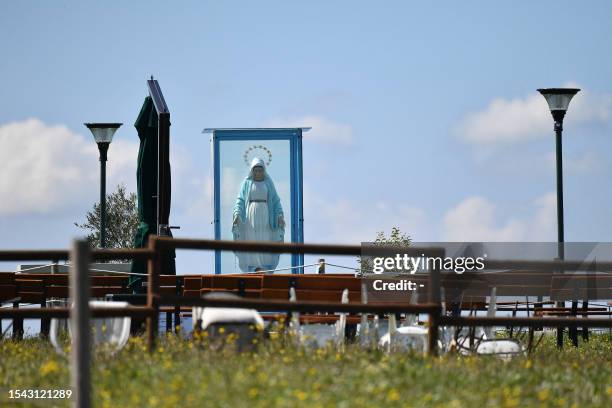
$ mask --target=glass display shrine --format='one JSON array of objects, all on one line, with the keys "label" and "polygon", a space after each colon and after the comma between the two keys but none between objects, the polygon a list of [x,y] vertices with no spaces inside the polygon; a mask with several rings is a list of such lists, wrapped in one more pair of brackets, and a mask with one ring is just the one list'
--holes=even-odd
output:
[{"label": "glass display shrine", "polygon": [[[303,180],[302,157],[302,134],[311,128],[210,128],[203,131],[210,136],[214,177],[214,237],[218,240],[245,240],[302,243],[304,235],[303,226]],[[276,270],[280,273],[303,273],[304,254],[280,254],[215,251],[215,274],[229,274]]]}]

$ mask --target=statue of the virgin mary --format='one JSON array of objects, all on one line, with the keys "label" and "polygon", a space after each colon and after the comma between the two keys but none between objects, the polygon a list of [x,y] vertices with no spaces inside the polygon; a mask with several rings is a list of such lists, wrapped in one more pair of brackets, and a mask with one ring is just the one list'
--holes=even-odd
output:
[{"label": "statue of the virgin mary", "polygon": [[[267,173],[265,163],[262,159],[255,157],[251,163],[249,173],[242,183],[238,196],[234,205],[232,231],[234,240],[283,242],[285,225],[281,201],[272,180]],[[240,269],[245,272],[251,272],[257,269],[268,270],[275,269],[278,265],[280,254],[270,253],[236,252]]]}]

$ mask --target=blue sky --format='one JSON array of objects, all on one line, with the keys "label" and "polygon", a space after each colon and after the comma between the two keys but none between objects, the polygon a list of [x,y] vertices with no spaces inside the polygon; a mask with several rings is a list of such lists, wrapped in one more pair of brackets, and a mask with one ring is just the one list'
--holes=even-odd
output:
[{"label": "blue sky", "polygon": [[[566,240],[571,241],[610,241],[610,167],[612,99],[610,39],[612,8],[609,2],[445,2],[427,5],[410,2],[190,2],[171,5],[166,2],[7,2],[0,17],[0,76],[3,80],[0,108],[0,248],[65,248],[80,231],[73,226],[98,198],[97,149],[82,122],[123,121],[109,152],[109,188],[122,181],[134,190],[137,137],[133,124],[147,91],[145,81],[151,74],[158,78],[172,113],[173,224],[181,225],[180,237],[212,237],[210,193],[212,189],[209,140],[200,132],[207,127],[313,126],[304,139],[305,231],[306,241],[360,243],[396,225],[418,241],[457,240],[556,240],[553,122],[536,88],[573,85],[583,89],[569,108],[564,135]],[[207,272],[207,258],[197,253],[178,254],[179,272]]]}]

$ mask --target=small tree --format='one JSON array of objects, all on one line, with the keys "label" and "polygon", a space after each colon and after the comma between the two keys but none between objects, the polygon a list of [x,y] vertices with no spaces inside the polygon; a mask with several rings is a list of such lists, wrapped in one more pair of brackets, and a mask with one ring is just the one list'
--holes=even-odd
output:
[{"label": "small tree", "polygon": [[[378,232],[375,240],[373,241],[374,245],[384,246],[388,246],[407,247],[411,245],[412,239],[406,234],[401,232],[399,228],[394,226],[391,230],[389,237],[385,235],[384,231],[380,231]],[[360,256],[357,261],[361,270],[361,274],[366,273],[371,271],[373,267],[371,260],[367,257],[363,259]]]},{"label": "small tree", "polygon": [[377,236],[374,242],[380,245],[392,246],[405,247],[410,246],[412,239],[406,234],[401,232],[398,227],[392,227],[390,235],[387,239],[383,230],[377,233]]},{"label": "small tree", "polygon": [[[116,191],[107,196],[106,211],[106,246],[109,248],[129,248],[133,247],[132,241],[139,223],[137,207],[137,197],[135,193],[126,194],[126,185],[119,184]],[[92,248],[98,247],[100,243],[100,203],[94,203],[92,210],[87,213],[86,218],[86,222],[82,224],[74,223],[75,226],[90,231],[86,238]]]}]

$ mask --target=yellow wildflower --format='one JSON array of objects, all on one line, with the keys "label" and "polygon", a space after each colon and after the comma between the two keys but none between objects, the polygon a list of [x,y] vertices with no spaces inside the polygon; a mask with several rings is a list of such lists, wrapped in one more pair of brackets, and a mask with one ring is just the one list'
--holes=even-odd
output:
[{"label": "yellow wildflower", "polygon": [[40,368],[40,374],[44,376],[48,374],[58,373],[60,369],[58,364],[54,360],[50,360],[42,365]]},{"label": "yellow wildflower", "polygon": [[390,389],[387,395],[387,399],[390,401],[398,401],[400,398],[400,393],[395,389]]},{"label": "yellow wildflower", "polygon": [[544,388],[538,392],[538,397],[540,401],[544,401],[548,399],[550,392],[551,391],[547,388]]}]

